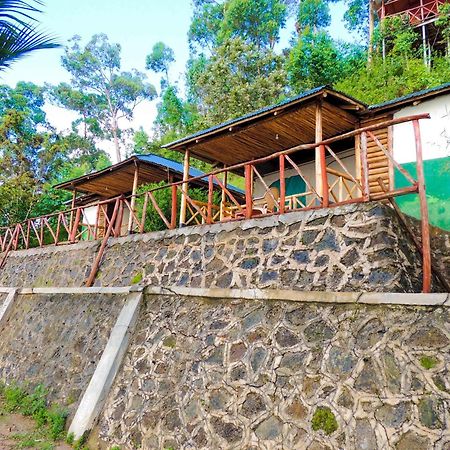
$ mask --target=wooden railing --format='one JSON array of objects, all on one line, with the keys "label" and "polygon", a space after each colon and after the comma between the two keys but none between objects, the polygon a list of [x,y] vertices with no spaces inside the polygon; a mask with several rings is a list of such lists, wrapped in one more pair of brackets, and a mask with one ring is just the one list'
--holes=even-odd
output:
[{"label": "wooden railing", "polygon": [[410,8],[409,9],[392,14],[386,14],[383,10],[383,5],[379,10],[379,15],[381,19],[386,17],[399,16],[405,16],[408,20],[411,25],[418,25],[431,19],[436,18],[439,14],[439,7],[447,2],[445,0],[431,0],[433,1],[428,1],[418,6]]},{"label": "wooden railing", "polygon": [[[422,235],[424,267],[424,293],[430,290],[430,263],[428,216],[425,195],[419,120],[429,118],[428,113],[390,120],[362,128],[319,142],[299,145],[262,158],[216,170],[204,175],[157,187],[141,194],[127,197],[122,196],[98,203],[27,220],[22,223],[0,228],[0,268],[4,266],[9,251],[49,245],[59,245],[72,244],[83,240],[98,239],[103,240],[87,284],[92,284],[109,237],[148,231],[149,214],[159,217],[164,228],[173,229],[179,226],[210,224],[221,221],[248,219],[258,216],[329,207],[350,203],[389,199],[399,195],[419,193],[422,218]],[[375,136],[374,131],[405,122],[412,122],[416,145],[417,181],[395,161],[392,154]],[[372,140],[393,166],[403,174],[410,183],[408,187],[396,189],[391,186],[375,194],[371,194],[369,188],[369,172],[367,160],[367,142]],[[360,143],[359,175],[349,169],[332,149],[332,143],[357,136]],[[315,182],[295,160],[295,156],[318,147],[321,169],[321,192],[316,186]],[[299,176],[306,186],[305,192],[286,195],[286,169]],[[245,174],[245,192],[239,193],[224,182],[224,173],[236,173],[241,171]],[[279,186],[276,190],[268,184],[261,167],[269,162],[277,163]],[[193,199],[188,185],[200,180],[208,179],[208,187],[205,191],[205,200]],[[179,224],[179,196],[185,196],[187,210],[185,223]],[[97,207],[95,223],[88,223],[86,209]],[[256,180],[263,188],[263,194],[256,199],[253,192]],[[167,190],[165,199],[170,198],[169,206],[164,206],[158,198],[162,190]],[[221,194],[220,205],[214,202],[215,191]]]}]

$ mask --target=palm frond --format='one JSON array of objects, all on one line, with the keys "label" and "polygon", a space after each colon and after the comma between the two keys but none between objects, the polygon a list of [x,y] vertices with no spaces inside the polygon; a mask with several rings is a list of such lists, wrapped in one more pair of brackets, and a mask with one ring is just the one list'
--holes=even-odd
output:
[{"label": "palm frond", "polygon": [[12,26],[9,24],[6,26],[0,24],[0,70],[9,67],[11,63],[25,56],[29,53],[37,50],[55,48],[59,47],[59,44],[55,42],[53,37],[39,31],[37,27],[32,25]]},{"label": "palm frond", "polygon": [[43,12],[37,7],[43,5],[42,0],[32,0],[31,2],[27,2],[23,0],[0,0],[0,23],[10,23],[24,25],[29,21],[35,22],[36,20],[31,14]]}]

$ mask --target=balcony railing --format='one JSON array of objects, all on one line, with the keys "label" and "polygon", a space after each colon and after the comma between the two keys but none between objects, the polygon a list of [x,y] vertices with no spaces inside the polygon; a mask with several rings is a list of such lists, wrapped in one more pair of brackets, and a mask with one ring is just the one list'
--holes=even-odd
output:
[{"label": "balcony railing", "polygon": [[379,15],[382,19],[386,17],[399,16],[403,16],[407,17],[410,24],[414,26],[414,25],[418,25],[428,21],[429,20],[435,18],[439,15],[439,7],[447,2],[444,0],[432,0],[415,7],[414,7],[392,14],[385,13],[382,6],[379,11]]},{"label": "balcony railing", "polygon": [[[246,219],[268,215],[338,206],[345,204],[390,199],[396,196],[414,193],[419,193],[422,218],[422,247],[424,258],[424,291],[428,292],[430,288],[430,263],[428,217],[426,205],[419,120],[429,118],[428,113],[390,120],[359,129],[319,142],[300,145],[262,158],[213,171],[207,174],[158,187],[135,196],[122,196],[98,203],[95,223],[88,223],[86,211],[94,205],[89,205],[34,218],[0,229],[0,270],[4,265],[10,251],[50,245],[72,244],[85,240],[99,239],[103,240],[87,284],[92,284],[108,239],[130,233],[143,233],[150,230],[149,223],[157,217],[164,228],[173,229],[177,227]],[[377,138],[374,131],[405,122],[412,122],[416,148],[417,181],[395,161],[392,154]],[[370,193],[367,148],[369,140],[374,143],[394,168],[401,172],[411,185],[400,189],[385,186],[381,177],[378,181],[382,190],[375,193]],[[356,166],[361,168],[358,174],[353,173],[332,149],[332,144],[350,138],[359,138],[359,155],[355,154]],[[320,163],[320,187],[315,183],[295,161],[295,155],[314,148]],[[306,187],[304,192],[286,195],[286,173],[288,169],[300,177]],[[230,189],[225,181],[228,174],[244,170],[245,190],[242,194]],[[278,168],[279,189],[268,185],[260,166],[272,161]],[[195,199],[188,187],[190,183],[208,178],[208,187],[204,200]],[[184,196],[187,205],[185,222],[180,225],[179,200]],[[263,194],[256,198],[253,191],[256,180],[263,188]],[[168,190],[162,202],[160,193]],[[171,201],[167,205],[167,196]]]}]

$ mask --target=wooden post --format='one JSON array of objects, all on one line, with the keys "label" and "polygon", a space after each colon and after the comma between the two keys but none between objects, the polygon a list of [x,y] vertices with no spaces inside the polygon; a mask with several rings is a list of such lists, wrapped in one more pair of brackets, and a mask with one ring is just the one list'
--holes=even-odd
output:
[{"label": "wooden post", "polygon": [[422,293],[428,293],[431,289],[431,261],[430,238],[428,215],[428,209],[427,205],[425,183],[423,165],[422,145],[421,140],[419,120],[413,120],[413,123],[415,139],[418,189],[420,205],[421,217],[422,246],[423,262],[423,284]]},{"label": "wooden post", "polygon": [[320,149],[320,157],[321,175],[322,197],[322,206],[324,207],[328,207],[329,205],[329,197],[328,180],[326,162],[325,150],[325,146],[321,144]]},{"label": "wooden post", "polygon": [[207,213],[207,224],[212,224],[213,222],[212,214],[213,198],[213,191],[214,187],[213,180],[213,175],[209,175],[208,180],[208,192]]},{"label": "wooden post", "polygon": [[369,179],[369,175],[367,155],[367,136],[366,132],[362,132],[360,136],[360,146],[361,168],[361,183],[363,190],[363,196],[365,201],[370,201]]},{"label": "wooden post", "polygon": [[131,200],[130,203],[130,212],[128,224],[128,233],[132,233],[133,229],[133,213],[135,213],[135,209],[136,197],[137,190],[139,177],[139,167],[136,161],[135,162],[135,167],[133,183]]},{"label": "wooden post", "polygon": [[[186,219],[186,215],[187,201],[186,196],[188,192],[188,183],[183,183],[182,188],[181,202],[180,211],[180,227],[184,226]],[[183,176],[183,181],[187,181],[189,178],[190,153],[190,149],[186,149],[184,157]]]},{"label": "wooden post", "polygon": [[[81,213],[81,208],[77,208],[76,211],[75,217],[75,221],[70,229],[71,231],[69,238],[69,240],[71,243],[75,242],[78,226],[80,221]],[[42,236],[41,234],[41,238],[42,240]]]},{"label": "wooden post", "polygon": [[[316,173],[315,182],[315,189],[319,196],[323,199],[324,194],[324,190],[322,174],[323,166],[321,161],[322,155],[321,146],[315,148],[315,169]],[[316,103],[315,124],[315,142],[319,142],[323,140],[322,119],[322,99]]]},{"label": "wooden post", "polygon": [[[222,189],[221,195],[220,214],[220,221],[222,221],[224,217],[224,209],[226,205],[226,193],[225,189]],[[228,174],[229,173],[225,170],[223,173],[223,185],[226,189],[227,188]],[[223,168],[226,169],[226,165],[224,164]]]},{"label": "wooden post", "polygon": [[285,211],[286,193],[285,172],[285,156],[280,154],[279,159],[280,181],[280,190],[279,203],[280,201],[279,207],[279,211],[282,215]]},{"label": "wooden post", "polygon": [[106,246],[108,240],[113,231],[116,219],[120,208],[121,200],[122,199],[118,198],[115,203],[113,213],[104,237],[101,244],[100,248],[97,254],[89,276],[86,282],[86,287],[91,287],[93,284]]},{"label": "wooden post", "polygon": [[252,171],[253,173],[252,167],[250,164],[246,164],[248,165],[245,165],[245,193],[246,205],[245,214],[247,219],[250,219],[252,216],[253,201],[252,196]]},{"label": "wooden post", "polygon": [[76,189],[74,189],[72,197],[71,205],[70,220],[69,229],[73,228],[72,227],[73,219],[73,209],[75,208],[76,196],[77,192]]},{"label": "wooden post", "polygon": [[176,227],[177,215],[177,186],[172,184],[171,188],[172,198],[171,203],[172,201],[171,210],[171,224],[170,228],[173,229]]}]

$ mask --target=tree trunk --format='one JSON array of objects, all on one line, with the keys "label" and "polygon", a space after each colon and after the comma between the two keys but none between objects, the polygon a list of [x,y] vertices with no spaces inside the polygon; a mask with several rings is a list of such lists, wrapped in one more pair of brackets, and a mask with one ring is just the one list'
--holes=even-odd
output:
[{"label": "tree trunk", "polygon": [[370,65],[372,61],[373,55],[373,46],[374,24],[374,4],[373,0],[369,0],[368,5],[368,65]]},{"label": "tree trunk", "polygon": [[122,158],[121,156],[120,145],[118,135],[118,129],[117,118],[114,116],[112,120],[112,131],[114,139],[114,143],[115,147],[117,162],[121,162]]}]

